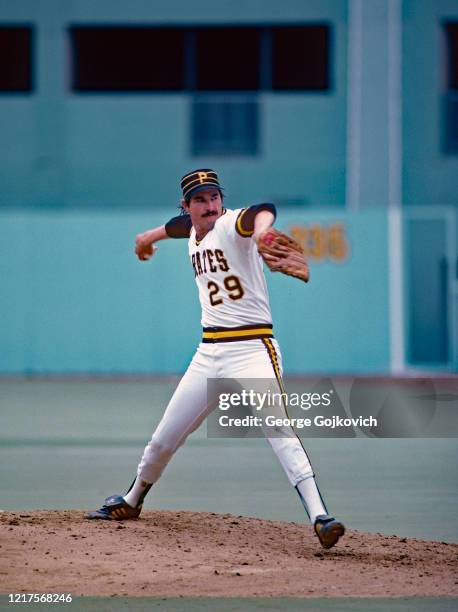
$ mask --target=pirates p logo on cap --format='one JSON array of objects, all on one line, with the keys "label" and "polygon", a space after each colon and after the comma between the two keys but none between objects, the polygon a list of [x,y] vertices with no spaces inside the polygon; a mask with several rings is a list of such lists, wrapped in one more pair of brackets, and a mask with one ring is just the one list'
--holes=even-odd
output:
[{"label": "pirates p logo on cap", "polygon": [[220,190],[222,189],[219,183],[217,174],[214,170],[208,169],[198,169],[183,176],[181,180],[181,186],[183,193],[183,197],[187,199],[191,198],[195,193],[207,189],[216,188]]}]

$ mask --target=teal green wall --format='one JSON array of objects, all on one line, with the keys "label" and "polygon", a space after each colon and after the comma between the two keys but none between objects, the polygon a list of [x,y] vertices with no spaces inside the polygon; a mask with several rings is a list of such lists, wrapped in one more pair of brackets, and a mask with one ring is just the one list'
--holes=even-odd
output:
[{"label": "teal green wall", "polygon": [[[280,3],[267,3],[255,0],[210,2],[206,0],[195,0],[190,6],[180,0],[163,3],[140,0],[124,2],[82,0],[71,2],[25,0],[20,3],[3,3],[0,9],[0,22],[30,22],[36,26],[36,91],[30,95],[0,95],[0,185],[0,206],[89,207],[140,207],[169,206],[176,198],[177,177],[195,167],[217,167],[223,176],[228,193],[236,192],[243,202],[256,199],[303,200],[312,205],[343,205],[345,200],[346,63],[346,3],[339,0],[285,0]],[[190,23],[312,23],[319,21],[332,25],[332,90],[326,93],[290,94],[260,94],[261,154],[255,157],[192,157],[190,153],[190,97],[185,95],[77,95],[69,91],[69,71],[67,29],[73,23],[183,24]]]},{"label": "teal green wall", "polygon": [[[0,95],[0,206],[92,207],[144,207],[168,205],[175,196],[175,178],[195,165],[217,165],[224,174],[228,189],[239,194],[242,199],[305,200],[313,206],[345,204],[346,142],[346,105],[348,1],[344,0],[286,0],[280,3],[257,0],[195,0],[189,8],[182,0],[159,3],[143,0],[124,2],[80,0],[73,2],[24,0],[19,3],[10,0],[0,5],[0,23],[29,23],[35,25],[35,91],[30,95]],[[301,95],[262,94],[262,124],[261,155],[255,158],[192,158],[189,153],[189,99],[182,95],[80,96],[70,93],[67,28],[71,23],[232,23],[288,23],[328,21],[333,27],[332,89],[329,93]],[[402,0],[402,195],[404,204],[456,205],[458,193],[458,156],[443,155],[441,144],[442,100],[445,89],[445,72],[441,23],[447,19],[458,20],[457,0]],[[386,64],[388,0],[375,0],[362,4],[364,58],[362,78],[362,148],[369,153],[362,156],[361,183],[365,195],[363,207],[386,201],[386,110],[373,102],[387,87]]]},{"label": "teal green wall", "polygon": [[[200,309],[185,239],[160,242],[158,254],[148,263],[137,262],[133,252],[135,233],[168,220],[171,211],[163,210],[152,214],[142,213],[46,212],[0,213],[0,275],[2,279],[0,333],[0,373],[58,373],[119,372],[172,373],[183,371],[189,361],[200,338]],[[307,285],[295,279],[267,273],[276,335],[281,344],[287,372],[381,372],[389,368],[387,281],[387,227],[384,213],[346,214],[333,215],[320,212],[303,214],[291,211],[280,211],[278,226],[287,229],[293,224],[343,222],[350,248],[348,259],[340,263],[311,261],[311,283]]]},{"label": "teal green wall", "polygon": [[[276,202],[285,221],[294,216],[307,219],[338,215],[347,222],[353,245],[351,259],[344,264],[314,263],[312,284],[301,290],[294,282],[273,276],[270,280],[277,333],[286,350],[288,371],[374,371],[388,368],[387,247],[384,210],[389,198],[389,155],[391,111],[388,104],[390,66],[389,43],[390,22],[389,1],[297,0],[270,2],[259,0],[196,0],[190,5],[178,0],[161,3],[142,0],[8,1],[0,3],[0,23],[32,24],[35,29],[35,90],[30,94],[0,94],[0,238],[2,282],[2,321],[0,325],[0,371],[16,372],[29,371],[182,371],[199,337],[197,300],[186,262],[184,245],[168,244],[160,247],[168,259],[167,267],[155,261],[142,268],[132,257],[132,238],[138,230],[151,225],[179,203],[178,177],[194,167],[217,167],[225,187],[229,206],[235,207],[265,200]],[[328,22],[332,29],[331,91],[324,93],[259,95],[261,124],[260,154],[255,157],[191,157],[190,152],[190,97],[183,95],[74,95],[70,90],[67,28],[73,24],[315,23]],[[443,154],[441,144],[442,100],[446,85],[441,22],[458,18],[458,0],[400,0],[402,8],[402,156],[402,205],[458,205],[458,157]],[[361,106],[357,179],[360,198],[358,206],[370,216],[353,217],[345,212],[347,169],[353,166],[347,98],[349,9],[360,6],[362,19]],[[404,285],[408,291],[422,264],[410,260]],[[411,312],[406,308],[406,337],[425,333],[412,327]],[[427,234],[415,252],[432,249]],[[294,211],[285,205],[293,200],[307,203]],[[362,292],[368,292],[370,308],[363,310]],[[134,317],[128,296],[140,304]],[[176,315],[184,303],[190,319]],[[165,328],[174,325],[174,345]],[[371,278],[384,271],[376,289]],[[176,337],[185,348],[175,353]],[[413,304],[413,295],[406,295],[406,304]],[[172,261],[176,278],[169,274]],[[408,360],[412,347],[405,347]]]},{"label": "teal green wall", "polygon": [[444,58],[445,50],[442,27],[443,21],[448,19],[458,21],[458,0],[403,0],[403,114],[403,198],[405,205],[458,205],[458,155],[445,155],[442,150],[441,138],[443,97],[446,87],[446,72]]}]

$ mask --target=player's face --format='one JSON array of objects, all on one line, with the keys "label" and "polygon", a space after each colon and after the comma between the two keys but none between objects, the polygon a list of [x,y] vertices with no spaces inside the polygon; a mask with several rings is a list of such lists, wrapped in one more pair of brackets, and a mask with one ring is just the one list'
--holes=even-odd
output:
[{"label": "player's face", "polygon": [[212,230],[217,220],[222,215],[222,199],[219,190],[215,189],[200,191],[189,200],[189,205],[184,202],[183,206],[190,215],[192,223],[198,235],[206,234],[208,231]]}]

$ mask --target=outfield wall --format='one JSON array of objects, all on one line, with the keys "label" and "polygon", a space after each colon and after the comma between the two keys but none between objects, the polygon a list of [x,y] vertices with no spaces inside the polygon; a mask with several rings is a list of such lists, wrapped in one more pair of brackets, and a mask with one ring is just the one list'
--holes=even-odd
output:
[{"label": "outfield wall", "polygon": [[[147,263],[138,262],[133,252],[135,234],[170,218],[170,210],[156,210],[151,214],[140,212],[0,212],[0,275],[2,279],[0,333],[0,372],[4,374],[51,373],[148,373],[163,374],[181,372],[186,367],[200,338],[200,311],[185,239],[162,242],[155,259]],[[387,224],[386,212],[378,211],[360,213],[304,212],[291,209],[280,211],[277,225],[294,233],[310,252],[311,282],[306,285],[294,279],[267,273],[276,335],[282,348],[287,373],[340,372],[386,372],[389,368],[389,342]]]}]

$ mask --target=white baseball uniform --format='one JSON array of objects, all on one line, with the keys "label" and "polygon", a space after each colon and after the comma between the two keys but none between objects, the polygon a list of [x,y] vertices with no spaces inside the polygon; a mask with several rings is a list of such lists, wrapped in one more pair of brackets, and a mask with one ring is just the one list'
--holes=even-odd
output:
[{"label": "white baseball uniform", "polygon": [[[271,315],[262,259],[258,253],[256,244],[251,238],[252,233],[243,228],[243,217],[249,209],[226,210],[201,241],[197,241],[194,228],[190,227],[189,242],[189,255],[196,279],[202,311],[203,338],[187,370],[174,393],[156,430],[145,448],[137,473],[139,478],[148,483],[156,482],[177,449],[215,407],[207,396],[207,378],[240,379],[274,379],[282,392],[282,359],[277,341],[273,337]],[[289,437],[268,438],[293,487],[313,474],[312,467],[299,439],[294,434]]]}]

